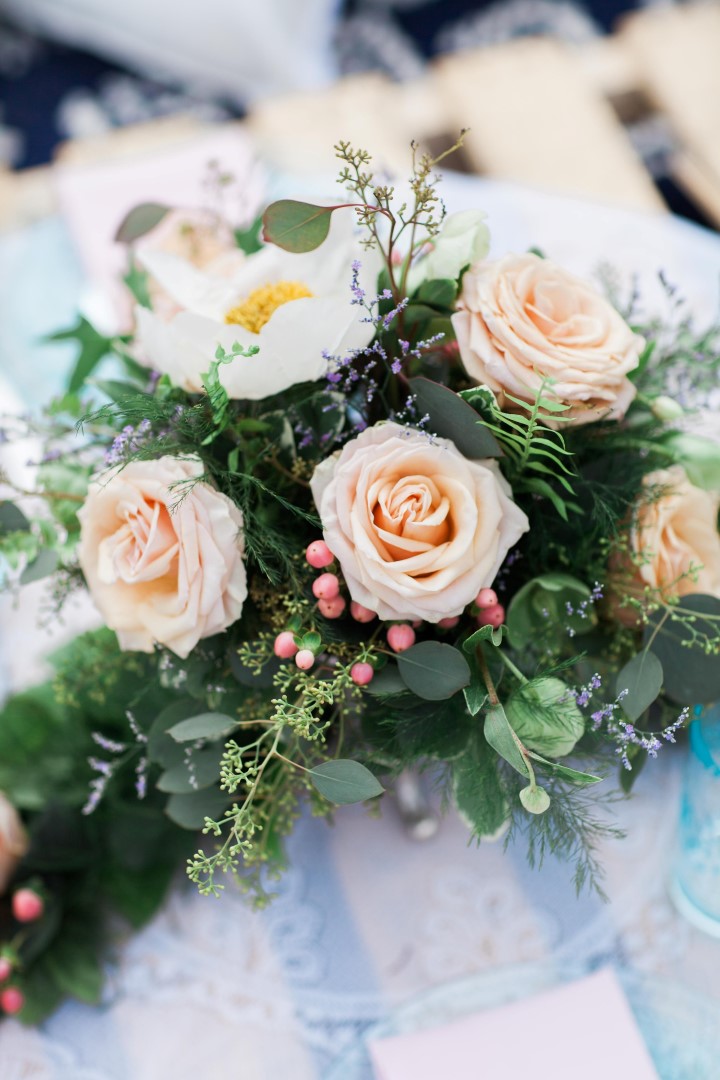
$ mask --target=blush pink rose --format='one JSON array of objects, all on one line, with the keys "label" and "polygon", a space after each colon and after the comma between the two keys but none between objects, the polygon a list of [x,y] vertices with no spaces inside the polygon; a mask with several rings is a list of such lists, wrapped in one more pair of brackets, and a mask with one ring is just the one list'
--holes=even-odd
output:
[{"label": "blush pink rose", "polygon": [[28,838],[17,811],[4,794],[0,791],[0,897],[4,894],[21,858],[26,854],[29,844]]},{"label": "blush pink rose", "polygon": [[434,623],[460,614],[482,588],[491,584],[507,552],[528,528],[527,518],[511,499],[510,490],[494,461],[468,461],[449,440],[430,438],[393,422],[370,427],[317,467],[310,483],[328,546],[338,560],[352,600],[377,613],[382,619],[423,620]]},{"label": "blush pink rose", "polygon": [[657,590],[665,597],[702,593],[720,598],[720,535],[717,524],[720,507],[720,494],[704,490],[692,484],[680,465],[648,473],[644,480],[646,497],[642,498],[635,512],[630,535],[630,547],[638,584]]},{"label": "blush pink rose", "polygon": [[239,618],[247,592],[241,512],[231,500],[204,482],[186,483],[202,473],[200,460],[165,457],[150,461],[134,461],[111,477],[93,482],[79,516],[81,524],[79,560],[91,594],[107,625],[116,632],[122,649],[151,652],[157,642],[185,658],[201,638],[220,633]]},{"label": "blush pink rose", "polygon": [[465,273],[457,310],[452,319],[464,367],[472,379],[493,389],[502,408],[517,409],[508,395],[533,404],[544,379],[554,380],[543,389],[544,397],[570,407],[560,415],[576,425],[600,419],[619,419],[624,415],[636,392],[627,374],[637,367],[645,339],[633,332],[620,315],[594,287],[535,254],[508,255],[496,262],[478,264]]}]

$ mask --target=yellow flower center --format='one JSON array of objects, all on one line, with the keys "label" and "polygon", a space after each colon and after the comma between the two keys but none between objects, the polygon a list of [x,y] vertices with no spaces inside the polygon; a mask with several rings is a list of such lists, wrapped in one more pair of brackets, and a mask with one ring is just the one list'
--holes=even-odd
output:
[{"label": "yellow flower center", "polygon": [[225,323],[241,325],[251,333],[258,334],[279,307],[294,300],[313,297],[313,293],[304,283],[297,281],[281,281],[274,283],[269,283],[254,290],[243,300],[228,311],[225,316]]}]

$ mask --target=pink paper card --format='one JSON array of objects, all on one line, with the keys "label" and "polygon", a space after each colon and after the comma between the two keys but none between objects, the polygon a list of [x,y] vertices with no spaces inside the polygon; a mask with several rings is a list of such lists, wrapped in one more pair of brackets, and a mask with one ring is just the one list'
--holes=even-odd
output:
[{"label": "pink paper card", "polygon": [[618,1077],[630,1077],[634,1080],[658,1080],[657,1074],[616,975],[609,967],[585,978],[532,997],[478,1013],[429,1030],[377,1040],[369,1048],[377,1080],[516,1080],[526,1076],[538,1080],[608,1080]]},{"label": "pink paper card", "polygon": [[210,162],[217,162],[222,171],[232,175],[236,181],[232,191],[232,205],[226,209],[238,223],[252,221],[264,197],[265,178],[248,135],[234,124],[190,135],[181,142],[125,160],[76,164],[60,162],[55,168],[54,174],[59,203],[89,282],[113,306],[116,325],[100,327],[107,332],[124,332],[130,327],[131,304],[129,294],[119,283],[128,263],[125,246],[114,241],[115,232],[128,211],[140,203],[155,202],[182,208],[207,206],[210,201],[207,186]]}]

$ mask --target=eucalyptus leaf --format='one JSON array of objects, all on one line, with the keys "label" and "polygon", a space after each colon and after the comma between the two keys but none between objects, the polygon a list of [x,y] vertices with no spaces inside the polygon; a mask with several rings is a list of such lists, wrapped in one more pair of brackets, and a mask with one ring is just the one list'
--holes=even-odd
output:
[{"label": "eucalyptus leaf", "polygon": [[4,501],[0,503],[0,536],[13,532],[27,532],[30,528],[30,524],[28,520],[19,508],[12,501]]},{"label": "eucalyptus leaf", "polygon": [[332,803],[339,805],[358,803],[382,794],[385,790],[372,772],[359,762],[349,759],[340,759],[325,762],[310,770],[310,779],[317,791]]},{"label": "eucalyptus leaf", "polygon": [[416,405],[420,415],[429,414],[428,429],[440,436],[450,439],[464,456],[472,460],[502,457],[502,451],[500,445],[475,411],[464,399],[447,387],[424,377],[417,377],[409,380],[411,390],[416,399]]},{"label": "eucalyptus leaf", "polygon": [[423,699],[436,701],[451,697],[470,683],[470,669],[466,659],[459,650],[447,644],[434,641],[424,641],[412,646],[397,655],[398,670],[407,688]]},{"label": "eucalyptus leaf", "polygon": [[591,785],[602,781],[603,777],[573,769],[549,760],[534,752],[528,749],[528,755],[535,761],[539,763],[548,771],[553,775],[565,780],[581,785]]},{"label": "eucalyptus leaf", "polygon": [[45,578],[51,575],[58,569],[59,563],[59,557],[57,552],[51,549],[46,549],[41,550],[36,557],[24,569],[20,577],[20,583],[23,585]]},{"label": "eucalyptus leaf", "polygon": [[635,722],[656,699],[661,692],[663,681],[663,667],[659,658],[651,651],[645,649],[627,663],[617,675],[616,684],[616,694],[619,698],[622,694],[621,708],[630,721]]},{"label": "eucalyptus leaf", "polygon": [[129,244],[140,238],[153,229],[161,222],[171,209],[166,205],[153,202],[147,202],[136,206],[129,211],[123,219],[118,228],[114,238],[116,242]]},{"label": "eucalyptus leaf", "polygon": [[407,688],[396,664],[388,663],[385,668],[375,673],[371,682],[364,687],[365,692],[378,696],[390,696],[406,692]]},{"label": "eucalyptus leaf", "polygon": [[263,215],[263,240],[292,253],[304,253],[314,250],[320,246],[328,236],[333,211],[339,207],[335,205],[323,206],[283,198],[270,204]]},{"label": "eucalyptus leaf", "polygon": [[[662,608],[650,615],[643,642],[659,659],[663,668],[665,693],[674,701],[683,705],[712,703],[720,698],[720,654],[717,647],[708,653],[700,646],[691,642],[697,632],[715,641],[720,630],[720,599],[706,594],[690,594],[680,598],[677,608],[670,608],[667,612]],[[679,618],[692,620],[689,624]]]},{"label": "eucalyptus leaf", "polygon": [[529,812],[535,814],[542,814],[550,807],[550,798],[547,792],[541,787],[531,784],[524,788],[519,793],[519,798],[524,808]]},{"label": "eucalyptus leaf", "polygon": [[166,815],[175,823],[185,829],[195,829],[202,828],[207,817],[216,821],[231,801],[231,796],[217,788],[207,789],[186,794],[173,794],[168,801],[165,808]]},{"label": "eucalyptus leaf", "polygon": [[210,787],[218,781],[221,761],[224,750],[223,744],[217,744],[206,749],[190,752],[182,762],[165,771],[158,780],[156,786],[160,791],[170,794],[179,794],[188,793]]},{"label": "eucalyptus leaf", "polygon": [[484,736],[489,745],[520,774],[528,778],[530,777],[530,772],[519,747],[503,707],[500,703],[490,707],[486,714],[484,725]]},{"label": "eucalyptus leaf", "polygon": [[222,713],[206,712],[183,720],[168,729],[168,734],[177,742],[195,741],[200,739],[211,740],[217,740],[233,731],[237,724],[237,719]]},{"label": "eucalyptus leaf", "polygon": [[488,698],[487,689],[474,649],[468,654],[468,661],[471,673],[471,681],[463,690],[466,706],[471,716],[476,716],[484,706]]},{"label": "eucalyptus leaf", "polygon": [[151,761],[169,769],[183,762],[185,751],[184,747],[173,739],[168,733],[169,729],[183,720],[197,715],[198,707],[198,702],[191,698],[184,698],[173,702],[159,713],[153,722],[148,733],[148,755]]}]

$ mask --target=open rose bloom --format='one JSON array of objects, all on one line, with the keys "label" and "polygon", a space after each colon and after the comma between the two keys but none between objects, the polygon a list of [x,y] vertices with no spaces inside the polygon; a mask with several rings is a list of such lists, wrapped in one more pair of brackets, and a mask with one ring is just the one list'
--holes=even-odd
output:
[{"label": "open rose bloom", "polygon": [[509,489],[494,461],[467,461],[448,439],[430,439],[423,433],[408,430],[395,423],[383,423],[368,429],[315,469],[311,487],[323,526],[325,542],[338,560],[352,599],[385,619],[421,619],[432,623],[460,614],[482,588],[491,585],[507,553],[529,526],[526,516],[511,499]]},{"label": "open rose bloom", "polygon": [[27,852],[29,845],[29,840],[16,809],[10,802],[5,794],[0,791],[0,898],[4,895],[20,860]]},{"label": "open rose bloom", "polygon": [[590,285],[552,263],[533,254],[507,256],[495,262],[477,264],[465,274],[457,310],[452,319],[464,367],[471,378],[495,391],[501,408],[517,409],[510,396],[533,405],[542,386],[543,396],[568,407],[561,422],[585,423],[601,419],[622,419],[636,392],[627,375],[637,367],[645,339],[634,333],[608,301]]},{"label": "open rose bloom", "polygon": [[378,253],[362,249],[355,236],[352,215],[334,214],[328,237],[319,248],[304,254],[292,254],[272,244],[247,257],[238,250],[202,268],[187,258],[169,251],[140,249],[137,258],[164,298],[156,311],[136,307],[138,356],[151,367],[169,376],[174,384],[195,394],[203,391],[203,378],[220,344],[228,353],[236,342],[244,348],[258,347],[257,356],[240,357],[220,368],[219,376],[231,399],[259,400],[301,383],[319,380],[327,370],[326,353],[335,354],[366,346],[374,334],[373,325],[363,321],[364,309],[351,305],[352,262],[360,261],[360,285],[373,295],[379,269]]},{"label": "open rose bloom", "polygon": [[79,514],[81,525],[79,560],[91,594],[108,627],[116,631],[122,649],[152,652],[157,642],[185,658],[200,639],[221,632],[239,618],[247,594],[241,512],[230,499],[203,482],[187,483],[203,471],[199,461],[165,457],[154,461],[133,461],[115,475],[95,481]]},{"label": "open rose bloom", "polygon": [[644,479],[645,493],[635,510],[630,540],[637,584],[657,590],[663,597],[673,597],[696,593],[702,593],[720,598],[720,535],[717,524],[720,507],[720,494],[706,491],[690,483],[683,468],[676,465],[648,474]]}]

